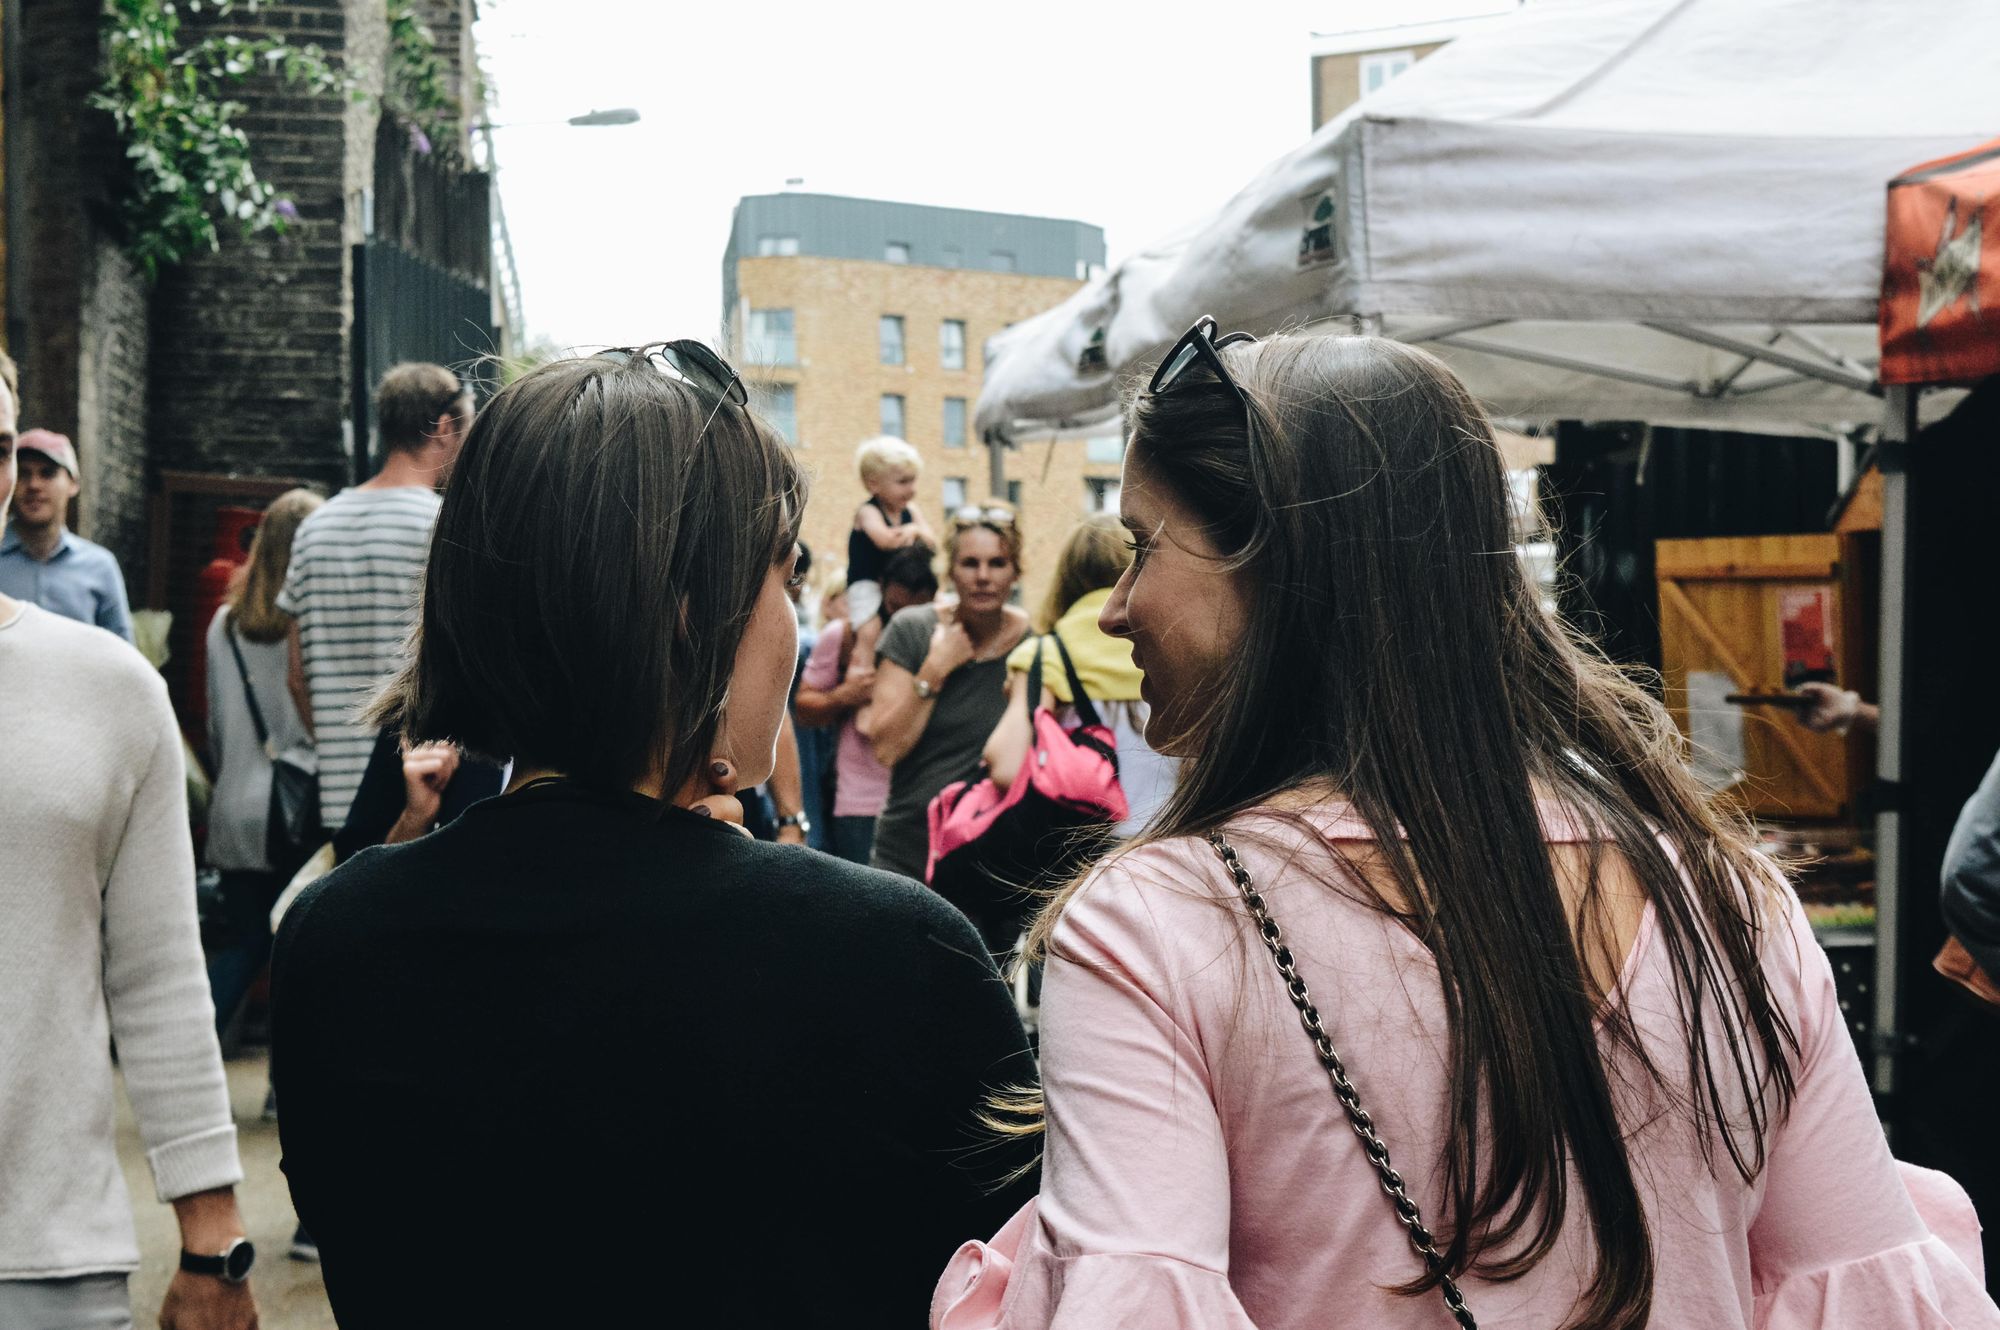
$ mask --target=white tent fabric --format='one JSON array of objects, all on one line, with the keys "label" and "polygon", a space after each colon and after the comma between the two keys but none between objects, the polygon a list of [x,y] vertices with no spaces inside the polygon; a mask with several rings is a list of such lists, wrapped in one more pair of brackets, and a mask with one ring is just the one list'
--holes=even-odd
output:
[{"label": "white tent fabric", "polygon": [[[1116,376],[1151,361],[1201,313],[1259,332],[1351,316],[1437,351],[1501,415],[1608,418],[1791,432],[1836,429],[1880,418],[1871,387],[1886,181],[1898,171],[2000,134],[2000,3],[1983,0],[1538,0],[1433,55],[1266,169],[1196,233],[1124,264],[1073,301],[989,343],[990,378],[978,411],[981,429],[1009,431],[1102,413],[1114,404]],[[1065,351],[1102,337],[1106,361],[1085,380]]]}]

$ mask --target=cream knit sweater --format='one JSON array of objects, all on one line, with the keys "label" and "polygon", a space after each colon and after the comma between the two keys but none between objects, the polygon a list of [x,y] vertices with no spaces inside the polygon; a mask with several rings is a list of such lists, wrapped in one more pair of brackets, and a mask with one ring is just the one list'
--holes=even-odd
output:
[{"label": "cream knit sweater", "polygon": [[114,1040],[161,1200],[238,1182],[242,1176],[196,923],[181,741],[161,678],[132,647],[108,632],[24,605],[0,622],[0,1011],[0,1279],[53,1277],[137,1268],[131,1205],[114,1148]]}]

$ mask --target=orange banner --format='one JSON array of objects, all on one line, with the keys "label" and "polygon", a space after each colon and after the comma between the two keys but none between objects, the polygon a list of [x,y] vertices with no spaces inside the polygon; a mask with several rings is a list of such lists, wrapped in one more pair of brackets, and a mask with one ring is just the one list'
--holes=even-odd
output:
[{"label": "orange banner", "polygon": [[2000,139],[1969,151],[1918,166],[1889,183],[1885,267],[1879,318],[1881,346],[1880,380],[1884,383],[1944,383],[1973,381],[2000,372]]}]

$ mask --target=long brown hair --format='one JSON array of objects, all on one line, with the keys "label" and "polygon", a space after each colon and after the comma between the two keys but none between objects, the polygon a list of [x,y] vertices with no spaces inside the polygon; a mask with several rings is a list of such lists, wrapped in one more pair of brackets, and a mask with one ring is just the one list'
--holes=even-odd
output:
[{"label": "long brown hair", "polygon": [[[1656,1265],[1593,1019],[1597,999],[1579,951],[1611,936],[1599,867],[1615,856],[1647,892],[1675,982],[1690,1090],[1673,1092],[1716,1168],[1715,1141],[1746,1181],[1762,1170],[1770,1125],[1792,1102],[1797,1038],[1775,1003],[1757,958],[1774,882],[1740,818],[1721,807],[1689,775],[1684,744],[1659,702],[1543,609],[1514,552],[1502,461],[1483,411],[1445,367],[1422,351],[1377,338],[1279,338],[1223,351],[1256,416],[1253,441],[1242,401],[1207,371],[1131,404],[1132,457],[1205,525],[1211,541],[1250,586],[1246,635],[1188,742],[1180,783],[1149,829],[1124,851],[1165,838],[1199,835],[1301,786],[1334,788],[1373,828],[1370,867],[1389,879],[1395,901],[1360,870],[1339,886],[1402,918],[1437,958],[1448,1022],[1450,1095],[1442,1204],[1430,1199],[1446,1271],[1518,1279],[1554,1249],[1576,1187],[1596,1246],[1594,1272],[1567,1325],[1627,1328],[1647,1321]],[[1538,795],[1596,832],[1574,929],[1542,829]],[[1676,1084],[1649,1056],[1621,1002],[1602,1011],[1606,1036],[1661,1090]],[[1075,882],[1050,901],[1031,933],[1030,954],[1044,948]],[[1435,1286],[1436,1273],[1403,1286],[1412,1295]]]},{"label": "long brown hair", "polygon": [[322,496],[311,490],[299,488],[284,492],[269,503],[258,524],[242,577],[232,580],[226,593],[231,625],[244,640],[262,643],[276,642],[286,636],[292,619],[277,607],[276,601],[289,567],[295,534],[302,521],[325,501]]},{"label": "long brown hair", "polygon": [[532,371],[500,391],[475,420],[444,493],[434,532],[411,661],[374,705],[377,722],[396,722],[411,742],[450,739],[488,757],[554,769],[595,790],[622,791],[657,775],[670,795],[708,758],[721,719],[737,651],[769,569],[795,549],[806,498],[806,483],[782,438],[745,408],[722,405],[635,353],[623,361],[601,356],[558,360]]}]

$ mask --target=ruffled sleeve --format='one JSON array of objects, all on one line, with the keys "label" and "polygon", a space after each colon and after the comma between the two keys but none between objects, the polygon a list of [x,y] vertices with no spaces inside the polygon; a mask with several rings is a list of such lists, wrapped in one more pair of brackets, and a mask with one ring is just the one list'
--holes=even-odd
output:
[{"label": "ruffled sleeve", "polygon": [[1049,1117],[1042,1193],[989,1243],[970,1242],[957,1253],[935,1292],[931,1325],[950,1330],[1257,1330],[1229,1282],[1231,1195],[1228,1155],[1213,1096],[1210,1067],[1178,993],[1160,914],[1177,910],[1171,931],[1178,937],[1204,927],[1224,936],[1207,954],[1222,954],[1227,918],[1184,893],[1146,892],[1134,879],[1134,864],[1150,864],[1184,882],[1199,876],[1159,847],[1148,847],[1104,868],[1075,897],[1054,934],[1044,981],[1042,1063]]},{"label": "ruffled sleeve", "polygon": [[1895,1162],[1879,1126],[1857,1053],[1841,1019],[1829,964],[1794,909],[1794,943],[1800,960],[1800,1064],[1795,1102],[1772,1138],[1764,1195],[1749,1234],[1756,1330],[1825,1330],[1829,1327],[1866,1327],[1870,1330],[2000,1330],[2000,1310],[1984,1290],[1979,1221],[1965,1192],[1947,1175]]},{"label": "ruffled sleeve", "polygon": [[1098,1253],[1061,1258],[1044,1243],[1034,1201],[1030,1202],[989,1242],[968,1242],[956,1253],[934,1292],[930,1323],[934,1330],[1012,1330],[1017,1327],[1053,1330],[1099,1330],[1127,1326],[1159,1330],[1256,1330],[1224,1275],[1171,1257],[1139,1253]]}]

